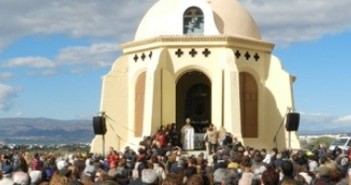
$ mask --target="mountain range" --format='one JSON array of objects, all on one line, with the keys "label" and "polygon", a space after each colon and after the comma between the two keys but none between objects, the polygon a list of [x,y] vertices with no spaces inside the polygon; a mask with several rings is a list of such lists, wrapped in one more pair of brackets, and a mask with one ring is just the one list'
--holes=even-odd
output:
[{"label": "mountain range", "polygon": [[346,123],[336,121],[338,117],[331,117],[333,116],[318,118],[317,116],[313,117],[309,117],[304,115],[302,115],[300,121],[299,131],[298,131],[300,135],[313,135],[334,134],[350,134],[351,132],[351,124],[347,122],[344,122]]},{"label": "mountain range", "polygon": [[[90,143],[94,136],[94,134],[91,120],[60,120],[45,118],[0,118],[0,143],[2,142],[8,144],[69,144]],[[312,122],[305,119],[302,119],[300,124],[298,133],[301,135],[313,135],[330,134],[351,133],[351,129],[350,125],[341,125]],[[281,129],[285,129],[283,126]]]},{"label": "mountain range", "polygon": [[94,136],[92,124],[92,120],[58,120],[46,118],[0,118],[0,141],[1,141],[7,144],[69,144],[90,143]]},{"label": "mountain range", "polygon": [[311,126],[304,126],[302,125],[299,129],[298,133],[301,135],[314,135],[333,134],[349,134],[351,133],[351,129],[350,125],[341,125],[329,124],[325,123],[327,124],[323,124],[323,126],[309,125]]}]

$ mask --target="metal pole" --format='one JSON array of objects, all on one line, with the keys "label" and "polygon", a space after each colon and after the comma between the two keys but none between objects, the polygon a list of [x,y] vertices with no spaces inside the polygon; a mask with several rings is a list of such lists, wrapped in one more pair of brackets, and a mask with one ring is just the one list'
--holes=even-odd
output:
[{"label": "metal pole", "polygon": [[104,158],[105,156],[105,136],[103,133],[102,138],[102,142],[103,140],[102,145],[102,154]]},{"label": "metal pole", "polygon": [[163,70],[161,67],[160,76],[161,74],[160,79],[160,95],[161,93],[160,100],[160,114],[161,112],[160,116],[161,126],[163,125]]},{"label": "metal pole", "polygon": [[288,140],[289,144],[289,149],[291,149],[291,131],[289,131],[289,142]]},{"label": "metal pole", "polygon": [[225,117],[224,113],[225,114],[224,110],[225,106],[224,103],[225,97],[224,99],[225,91],[224,93],[225,89],[225,88],[224,84],[225,86],[224,79],[224,69],[222,72],[222,115],[221,115],[222,117],[222,121],[221,126],[224,127],[224,115]]}]

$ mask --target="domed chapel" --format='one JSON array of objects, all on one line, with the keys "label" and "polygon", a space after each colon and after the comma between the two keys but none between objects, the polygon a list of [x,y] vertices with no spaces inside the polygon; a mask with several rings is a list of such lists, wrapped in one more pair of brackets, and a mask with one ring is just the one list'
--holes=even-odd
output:
[{"label": "domed chapel", "polygon": [[101,135],[96,135],[92,142],[92,152],[101,152],[101,146],[105,146],[105,150],[111,146],[118,150],[123,150],[125,146],[136,147],[143,137],[155,133],[160,126],[176,122],[178,132],[185,123],[186,118],[190,118],[195,131],[195,149],[202,149],[203,134],[210,123],[214,124],[217,129],[223,127],[234,135],[246,146],[270,149],[274,147],[281,149],[290,147],[294,149],[301,148],[296,132],[289,133],[282,125],[289,110],[294,110],[293,83],[296,78],[285,71],[280,60],[271,53],[275,45],[262,39],[258,27],[249,12],[236,0],[158,0],[143,18],[136,32],[134,40],[121,45],[123,53],[114,63],[110,70],[102,79],[102,87],[100,109],[106,119],[106,126],[105,145]]}]

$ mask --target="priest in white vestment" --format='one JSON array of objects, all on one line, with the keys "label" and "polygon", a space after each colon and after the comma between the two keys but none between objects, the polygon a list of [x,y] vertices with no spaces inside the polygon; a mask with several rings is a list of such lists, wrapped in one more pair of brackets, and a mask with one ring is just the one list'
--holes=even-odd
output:
[{"label": "priest in white vestment", "polygon": [[186,120],[186,124],[182,127],[181,131],[181,135],[182,147],[184,150],[194,150],[194,128],[190,125],[191,121],[190,118],[187,118]]}]

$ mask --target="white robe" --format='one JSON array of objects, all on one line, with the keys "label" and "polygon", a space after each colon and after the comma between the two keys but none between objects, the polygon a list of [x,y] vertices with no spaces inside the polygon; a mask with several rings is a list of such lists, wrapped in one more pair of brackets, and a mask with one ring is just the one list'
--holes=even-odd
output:
[{"label": "white robe", "polygon": [[194,128],[190,125],[186,125],[181,129],[182,137],[182,141],[183,149],[186,150],[194,150]]}]

